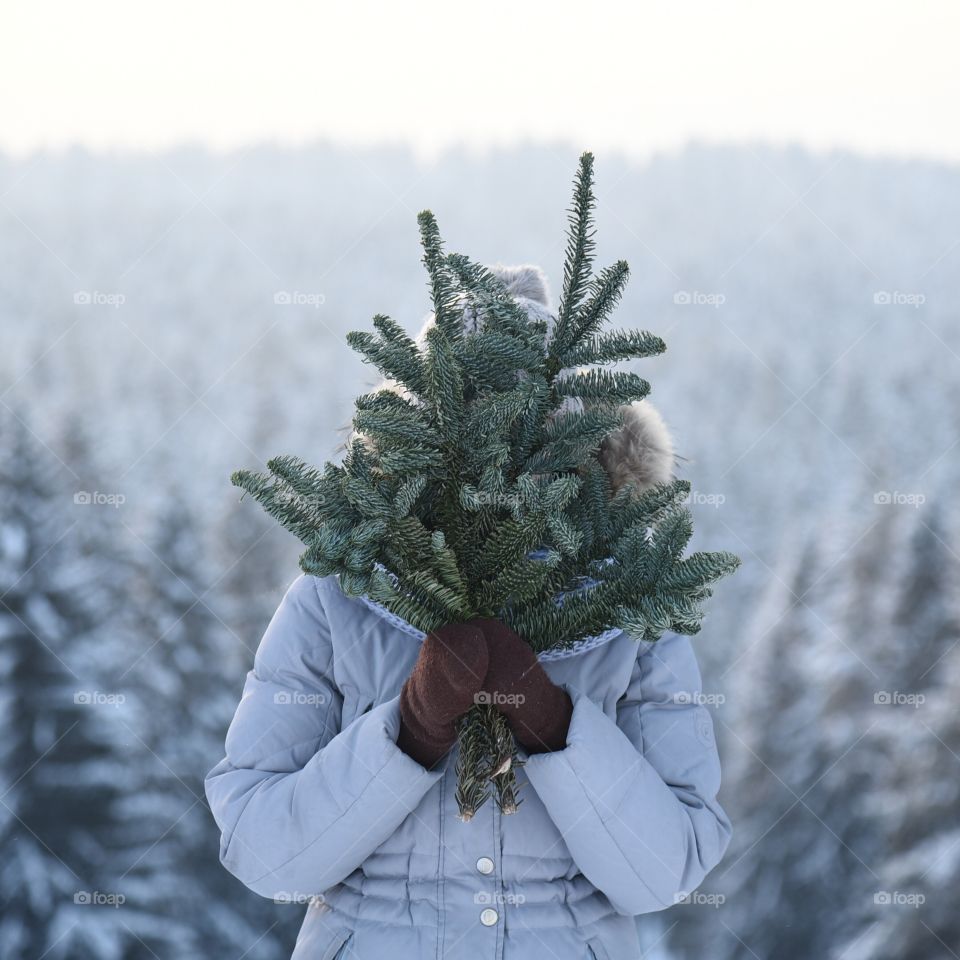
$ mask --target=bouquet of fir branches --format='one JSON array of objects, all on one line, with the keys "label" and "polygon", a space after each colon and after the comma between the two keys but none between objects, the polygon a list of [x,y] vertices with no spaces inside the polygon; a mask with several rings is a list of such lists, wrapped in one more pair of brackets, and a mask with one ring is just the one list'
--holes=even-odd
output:
[{"label": "bouquet of fir branches", "polygon": [[[560,303],[554,327],[523,309],[494,274],[460,254],[445,253],[434,217],[426,210],[418,218],[435,319],[420,345],[387,315],[375,316],[372,331],[349,333],[348,342],[388,378],[384,387],[356,398],[354,434],[342,463],[315,467],[289,455],[271,459],[266,474],[240,470],[231,478],[305,544],[300,568],[316,576],[336,575],[345,595],[364,595],[424,632],[480,616],[501,618],[537,652],[566,647],[614,628],[649,642],[666,632],[697,633],[712,583],[738,566],[736,556],[717,552],[684,554],[693,529],[685,502],[689,486],[680,480],[638,492],[630,482],[615,491],[598,455],[604,439],[623,427],[622,407],[648,395],[649,383],[634,372],[607,369],[614,363],[662,353],[664,342],[646,331],[605,329],[629,274],[623,260],[593,275],[593,157],[584,153],[575,179]],[[515,741],[505,720],[492,704],[477,704],[459,721],[458,798],[462,817],[469,818],[493,789],[503,812],[516,810]],[[465,310],[480,320],[465,326]]]}]

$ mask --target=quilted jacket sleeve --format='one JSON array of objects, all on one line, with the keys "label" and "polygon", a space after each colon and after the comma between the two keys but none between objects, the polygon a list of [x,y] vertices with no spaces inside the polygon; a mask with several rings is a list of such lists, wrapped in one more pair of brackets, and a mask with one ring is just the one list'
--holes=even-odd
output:
[{"label": "quilted jacket sleeve", "polygon": [[321,599],[324,582],[302,575],[290,587],[265,632],[226,739],[226,757],[206,776],[206,795],[222,834],[220,858],[226,868],[257,893],[269,897],[308,897],[325,891],[346,877],[392,834],[441,774],[425,770],[396,747],[400,711],[397,698],[379,705],[341,729],[342,698],[334,683],[332,645]]},{"label": "quilted jacket sleeve", "polygon": [[530,756],[524,768],[584,876],[603,892],[620,914],[635,915],[669,907],[694,890],[725,853],[731,834],[729,821],[716,800],[721,776],[710,713],[702,703],[700,673],[688,638],[668,634],[655,644],[642,646],[627,690],[618,703],[616,721],[586,697],[570,689],[574,707],[566,749]]}]

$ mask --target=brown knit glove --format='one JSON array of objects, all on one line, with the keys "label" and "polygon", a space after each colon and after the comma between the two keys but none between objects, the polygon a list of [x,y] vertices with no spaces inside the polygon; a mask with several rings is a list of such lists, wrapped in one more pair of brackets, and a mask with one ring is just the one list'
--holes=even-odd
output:
[{"label": "brown knit glove", "polygon": [[482,631],[475,621],[471,623],[446,625],[429,634],[422,644],[418,658],[401,691],[400,700],[401,724],[397,744],[406,754],[427,768],[434,766],[449,750],[456,739],[455,720],[468,711],[475,703],[488,667],[487,645]]},{"label": "brown knit glove", "polygon": [[530,646],[508,627],[496,619],[474,621],[482,627],[487,644],[489,665],[482,689],[490,702],[507,717],[518,742],[531,753],[549,752],[564,749],[573,709],[569,694],[551,681]]}]

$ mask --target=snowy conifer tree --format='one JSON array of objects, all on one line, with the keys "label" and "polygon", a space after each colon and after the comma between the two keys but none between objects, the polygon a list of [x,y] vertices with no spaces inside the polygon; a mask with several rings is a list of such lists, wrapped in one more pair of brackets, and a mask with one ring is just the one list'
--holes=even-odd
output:
[{"label": "snowy conifer tree", "polygon": [[838,945],[837,953],[850,960],[894,960],[940,956],[946,945],[960,943],[960,922],[954,892],[960,880],[960,723],[956,694],[960,684],[960,562],[950,544],[956,542],[954,525],[947,520],[941,496],[934,507],[908,514],[909,534],[897,553],[902,559],[896,583],[890,584],[894,612],[877,646],[882,672],[882,688],[864,713],[863,729],[867,732],[866,752],[873,760],[872,785],[857,804],[863,818],[883,843],[882,855],[869,862],[870,877],[849,900],[856,925]]},{"label": "snowy conifer tree", "polygon": [[7,959],[118,957],[125,938],[120,911],[110,907],[123,892],[109,885],[112,802],[115,798],[117,772],[111,755],[110,698],[116,695],[99,687],[88,668],[79,668],[78,648],[97,626],[95,570],[79,549],[69,487],[57,481],[61,474],[52,453],[38,444],[22,421],[6,415],[0,430],[3,443],[0,453],[0,725],[5,733],[0,740],[0,952]]},{"label": "snowy conifer tree", "polygon": [[710,882],[710,890],[726,898],[719,914],[725,928],[717,933],[717,911],[677,907],[688,927],[671,937],[676,946],[686,949],[709,934],[716,957],[726,960],[771,956],[800,960],[827,953],[848,920],[835,906],[846,899],[860,869],[857,833],[862,826],[852,799],[866,787],[868,773],[841,762],[851,741],[845,720],[851,694],[865,700],[870,683],[862,678],[856,656],[846,649],[831,620],[836,610],[836,579],[819,577],[832,558],[815,535],[785,545],[784,558],[743,641],[744,652],[731,679],[729,695],[732,732],[726,755],[727,808],[736,827],[733,844]]},{"label": "snowy conifer tree", "polygon": [[140,910],[138,936],[158,954],[192,958],[227,955],[268,958],[291,948],[293,933],[278,922],[277,908],[255,896],[221,868],[217,855],[219,836],[203,795],[203,778],[219,751],[242,684],[248,658],[243,642],[227,628],[213,602],[218,593],[206,572],[215,567],[206,561],[199,523],[190,511],[172,497],[156,523],[156,533],[140,554],[134,582],[134,619],[129,625],[134,650],[141,651],[129,670],[134,709],[126,752],[132,783],[116,807],[122,881],[130,899]]}]

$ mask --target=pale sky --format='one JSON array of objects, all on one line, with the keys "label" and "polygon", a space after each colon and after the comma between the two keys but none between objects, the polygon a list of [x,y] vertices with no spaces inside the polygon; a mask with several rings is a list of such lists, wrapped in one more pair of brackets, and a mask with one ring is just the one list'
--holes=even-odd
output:
[{"label": "pale sky", "polygon": [[793,142],[819,150],[841,147],[861,152],[960,160],[960,5],[952,0],[769,2],[523,2],[263,2],[91,0],[60,2],[28,1],[7,3],[0,19],[0,150],[17,154],[78,144],[97,149],[149,150],[193,141],[221,150],[261,142],[297,144],[324,138],[353,143],[403,142],[425,157],[458,143],[481,148],[525,140],[559,140],[595,150],[619,149],[640,156],[695,140]]}]

